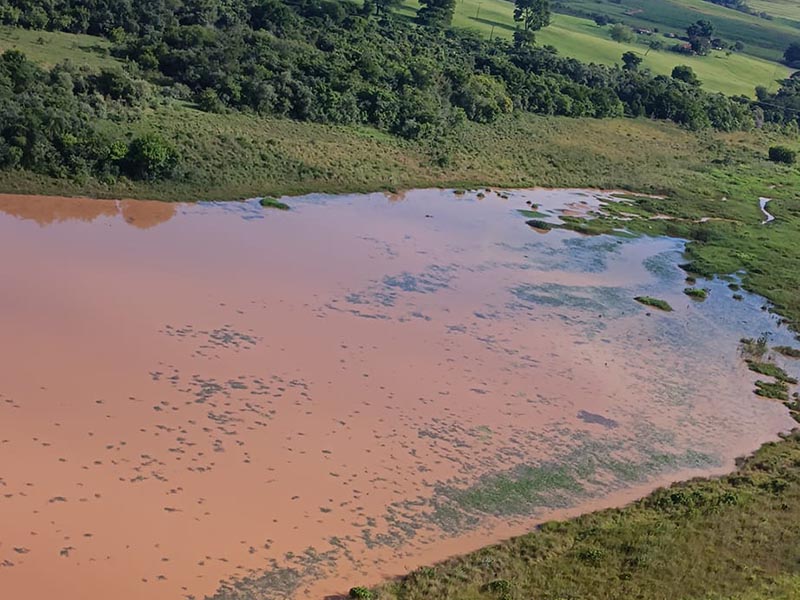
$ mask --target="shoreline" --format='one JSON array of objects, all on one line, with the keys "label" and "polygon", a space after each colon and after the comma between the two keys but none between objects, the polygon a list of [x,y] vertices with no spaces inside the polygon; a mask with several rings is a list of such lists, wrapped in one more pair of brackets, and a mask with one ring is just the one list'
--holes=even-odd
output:
[{"label": "shoreline", "polygon": [[[800,427],[794,427],[789,432],[780,434],[776,440],[765,442],[749,454],[736,458],[734,469],[722,470],[718,474],[675,480],[670,484],[651,487],[649,492],[632,498],[624,504],[602,506],[588,512],[563,511],[563,515],[541,522],[518,535],[514,535],[459,552],[447,559],[424,566],[418,566],[400,575],[387,576],[382,583],[369,587],[369,597],[384,600],[395,598],[426,598],[408,592],[407,586],[414,592],[420,581],[426,578],[435,579],[442,572],[456,571],[463,572],[465,563],[472,566],[478,561],[491,565],[493,555],[518,551],[518,547],[528,545],[537,547],[537,541],[547,537],[557,537],[573,529],[579,529],[586,528],[593,531],[598,528],[596,523],[618,523],[640,512],[651,510],[668,499],[685,498],[685,490],[699,488],[705,491],[729,487],[731,483],[750,478],[751,470],[766,471],[766,466],[758,464],[764,456],[776,453],[785,457],[789,454],[797,455],[800,450]],[[486,582],[477,589],[471,585],[470,590],[477,592],[473,597],[496,598],[491,585],[492,581],[509,581],[503,578],[487,577]],[[663,598],[656,589],[639,590],[642,598]],[[459,598],[458,592],[448,586],[447,591],[437,598]],[[585,598],[609,598],[600,591],[579,596]],[[770,473],[759,487],[766,488],[776,478]],[[779,596],[768,595],[760,596],[754,594],[753,598],[765,599]],[[534,571],[537,565],[526,562],[525,568]],[[345,593],[324,598],[348,598]],[[679,518],[675,525],[688,528],[688,524],[682,523]],[[790,468],[798,469],[795,458]],[[517,588],[513,579],[510,583],[512,589]],[[546,562],[549,557],[544,557],[540,562]],[[613,576],[609,571],[607,580]]]},{"label": "shoreline", "polygon": [[[463,547],[466,539],[475,540],[475,544],[469,543],[469,553],[492,546],[508,544],[517,537],[527,535],[531,530],[538,531],[542,523],[565,519],[574,520],[608,510],[624,510],[654,495],[657,491],[665,486],[681,486],[698,479],[714,482],[736,473],[739,469],[731,470],[734,466],[742,461],[737,458],[718,468],[699,474],[694,470],[678,471],[669,476],[660,477],[646,484],[638,485],[620,492],[615,492],[596,502],[592,500],[586,505],[555,511],[546,518],[541,517],[517,519],[503,526],[497,524],[485,526],[473,534],[461,537],[451,543],[453,547],[458,547],[458,551],[441,560],[443,564],[464,556]],[[588,188],[547,188],[537,187],[526,189],[546,190],[573,189],[599,194],[630,193],[623,190],[603,190]],[[755,448],[744,455],[751,458],[772,442],[768,440],[763,442],[759,448]],[[88,205],[98,199],[86,198],[74,198],[59,196],[65,203],[71,200],[83,200]],[[392,574],[386,573],[391,579],[381,584],[386,586],[400,577],[395,570]],[[0,195],[0,199],[11,197],[21,200],[31,196],[15,194],[10,196]],[[316,597],[335,591],[327,588],[320,593],[308,597]],[[785,441],[790,434],[779,433],[777,438]],[[422,554],[415,568],[427,562]],[[486,531],[491,529],[493,537],[486,538]],[[107,201],[117,205],[127,200]],[[159,203],[167,208],[171,203]],[[128,199],[133,203],[141,202],[134,199]],[[492,188],[504,191],[508,188]],[[401,570],[408,570],[404,564]]]},{"label": "shoreline", "polygon": [[741,464],[755,457],[763,448],[773,444],[783,444],[791,435],[800,434],[800,425],[778,433],[772,439],[764,440],[753,449],[735,458],[733,462],[711,469],[683,469],[622,490],[616,490],[610,494],[572,507],[546,510],[544,515],[517,518],[505,521],[499,517],[490,517],[485,524],[472,532],[449,539],[443,546],[454,549],[442,558],[441,545],[416,554],[412,560],[398,568],[381,574],[381,580],[377,582],[361,581],[354,572],[353,577],[341,575],[312,582],[294,597],[300,600],[338,599],[347,597],[349,587],[365,585],[372,589],[380,589],[402,580],[410,574],[421,569],[443,565],[466,556],[511,543],[516,539],[531,535],[537,535],[543,526],[551,523],[570,522],[612,511],[623,511],[646,500],[662,490],[667,490],[695,482],[716,482],[739,472]]}]

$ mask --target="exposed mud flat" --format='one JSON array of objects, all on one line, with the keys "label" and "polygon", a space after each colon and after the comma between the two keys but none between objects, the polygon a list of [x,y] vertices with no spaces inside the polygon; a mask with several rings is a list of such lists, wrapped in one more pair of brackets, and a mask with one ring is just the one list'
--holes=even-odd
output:
[{"label": "exposed mud flat", "polygon": [[[177,598],[324,597],[526,530],[539,521],[626,501],[679,477],[724,472],[735,459],[793,425],[783,406],[751,395],[754,378],[737,355],[737,339],[772,330],[776,344],[785,337],[754,295],[735,303],[723,281],[703,282],[712,292],[702,305],[684,297],[679,240],[580,236],[560,229],[538,234],[525,225],[524,210],[555,221],[559,215],[590,215],[609,194],[541,190],[455,197],[451,192],[425,190],[396,195],[310,196],[293,201],[291,212],[264,210],[255,202],[186,205],[0,196],[0,332],[0,589],[9,597],[37,600],[169,600]],[[676,311],[658,315],[632,299],[643,293],[665,298]]]}]

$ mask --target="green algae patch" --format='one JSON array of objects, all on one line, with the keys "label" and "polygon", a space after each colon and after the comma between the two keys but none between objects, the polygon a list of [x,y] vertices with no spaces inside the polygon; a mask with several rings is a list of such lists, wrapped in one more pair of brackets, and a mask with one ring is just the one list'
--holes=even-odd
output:
[{"label": "green algae patch", "polygon": [[633,299],[644,305],[659,309],[665,312],[671,312],[674,310],[669,303],[664,300],[648,296],[638,296]]},{"label": "green algae patch", "polygon": [[290,210],[290,205],[286,204],[275,198],[269,197],[264,197],[259,200],[260,205],[265,208],[271,208],[285,211]]}]

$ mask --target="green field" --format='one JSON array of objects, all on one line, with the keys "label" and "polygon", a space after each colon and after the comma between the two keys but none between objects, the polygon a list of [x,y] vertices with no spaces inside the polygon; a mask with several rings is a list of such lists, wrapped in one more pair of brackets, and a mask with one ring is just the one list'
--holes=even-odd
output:
[{"label": "green field", "polygon": [[[621,55],[627,51],[634,51],[644,57],[643,66],[657,73],[669,75],[676,65],[683,64],[691,66],[706,87],[711,90],[730,94],[754,96],[755,87],[761,85],[773,91],[778,87],[777,81],[786,77],[791,72],[783,65],[745,54],[732,54],[728,56],[723,52],[715,52],[705,57],[680,55],[666,50],[653,52],[643,43],[623,44],[610,39],[608,27],[600,27],[590,20],[555,13],[549,27],[537,33],[537,43],[553,45],[564,55],[576,58],[582,61],[606,64],[621,64]],[[504,0],[458,0],[453,25],[476,30],[486,35],[508,37],[512,35],[516,25],[512,18],[513,4]],[[407,14],[412,14],[418,6],[416,0],[407,0],[402,10]]]},{"label": "green field", "polygon": [[610,0],[569,0],[563,4],[570,9],[609,15],[630,25],[649,28],[658,27],[662,32],[684,33],[687,26],[698,19],[706,19],[712,22],[719,37],[728,42],[740,41],[745,44],[744,53],[771,60],[779,60],[787,46],[800,38],[800,30],[782,21],[776,20],[771,21],[730,9],[702,0],[622,0],[618,3]]},{"label": "green field", "polygon": [[80,35],[58,32],[36,31],[0,26],[0,52],[13,49],[21,50],[32,60],[45,66],[51,67],[65,60],[69,60],[77,64],[85,64],[94,68],[113,65],[118,61],[109,55],[110,42],[102,38],[86,35]]},{"label": "green field", "polygon": [[797,23],[800,23],[800,4],[795,0],[748,0],[748,4],[755,10],[769,14],[773,16]]}]

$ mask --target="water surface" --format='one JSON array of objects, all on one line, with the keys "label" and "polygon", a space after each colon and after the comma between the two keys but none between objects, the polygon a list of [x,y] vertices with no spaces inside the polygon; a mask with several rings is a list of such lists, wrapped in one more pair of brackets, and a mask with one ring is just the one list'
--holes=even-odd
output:
[{"label": "water surface", "polygon": [[[610,196],[573,190],[454,195],[425,189],[401,195],[310,196],[294,200],[291,212],[264,210],[255,202],[183,204],[0,197],[0,331],[0,587],[7,596],[35,600],[164,600],[211,597],[322,598],[527,530],[536,522],[631,500],[657,485],[688,476],[725,472],[739,456],[793,425],[783,405],[752,396],[753,380],[737,353],[737,339],[772,330],[776,344],[786,337],[755,295],[736,302],[725,281],[699,282],[712,290],[703,304],[682,295],[681,240],[606,236],[584,237],[565,231],[536,232],[524,224],[532,201],[545,218],[588,213]],[[638,294],[662,297],[677,309],[663,314],[633,301]]]}]

